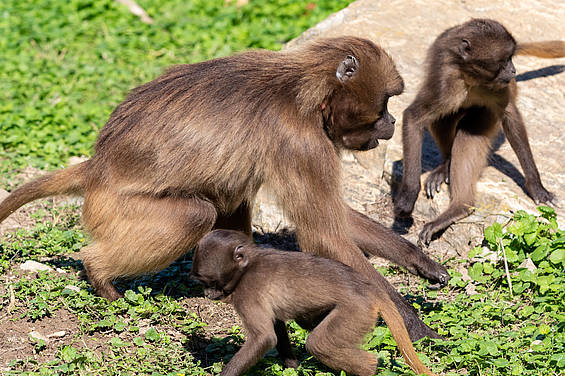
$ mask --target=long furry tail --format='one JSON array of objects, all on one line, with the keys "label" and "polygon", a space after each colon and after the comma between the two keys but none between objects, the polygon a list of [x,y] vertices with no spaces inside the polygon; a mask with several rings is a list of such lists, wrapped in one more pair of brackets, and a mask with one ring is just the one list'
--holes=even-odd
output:
[{"label": "long furry tail", "polygon": [[385,301],[380,304],[380,314],[389,328],[396,342],[399,349],[408,365],[418,374],[423,374],[431,376],[437,376],[422,363],[418,357],[413,346],[403,320],[392,301]]},{"label": "long furry tail", "polygon": [[0,222],[1,222],[20,207],[27,203],[44,197],[65,194],[75,194],[80,195],[84,191],[86,171],[89,161],[83,162],[41,177],[25,184],[16,189],[5,199],[0,204]]},{"label": "long furry tail", "polygon": [[560,41],[556,40],[554,41],[531,42],[529,43],[518,43],[516,53],[516,55],[523,55],[534,56],[544,58],[556,58],[565,57],[565,41]]}]

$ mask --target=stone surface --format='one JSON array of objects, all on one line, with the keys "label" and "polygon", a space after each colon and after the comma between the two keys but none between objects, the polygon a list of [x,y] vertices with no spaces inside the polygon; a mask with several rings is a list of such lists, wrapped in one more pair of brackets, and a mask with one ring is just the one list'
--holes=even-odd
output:
[{"label": "stone surface", "polygon": [[0,188],[0,202],[2,202],[9,194],[10,193],[5,190]]},{"label": "stone surface", "polygon": [[68,333],[65,331],[57,331],[52,333],[46,336],[49,338],[59,338],[63,337]]},{"label": "stone surface", "polygon": [[[370,39],[386,49],[393,58],[406,84],[405,94],[390,100],[389,110],[399,121],[394,137],[389,141],[381,142],[376,150],[343,157],[344,194],[351,205],[378,219],[386,225],[393,226],[392,216],[386,217],[379,215],[384,209],[381,204],[390,204],[391,183],[398,181],[401,169],[402,150],[401,145],[401,124],[402,112],[413,99],[423,79],[423,65],[427,48],[440,33],[447,28],[474,18],[493,18],[504,24],[513,34],[518,41],[531,41],[555,39],[565,40],[565,5],[549,0],[525,0],[520,2],[493,0],[458,1],[450,0],[418,1],[408,0],[358,0],[343,10],[333,15],[288,44],[291,47],[320,36],[328,37],[344,35],[354,35]],[[531,146],[545,187],[556,194],[560,202],[565,200],[565,125],[565,59],[543,59],[532,57],[515,57],[514,62],[518,71],[519,91],[518,105],[529,132]],[[523,174],[517,159],[510,146],[501,135],[495,146],[490,165],[484,172],[478,184],[477,209],[475,214],[450,227],[439,240],[433,241],[430,247],[441,257],[462,255],[481,240],[484,226],[496,220],[505,221],[509,210],[523,209],[535,213],[535,205],[525,192]],[[434,200],[428,200],[421,193],[414,214],[414,225],[406,236],[414,242],[422,225],[444,210],[450,201],[446,186]],[[270,196],[260,192],[261,213],[269,212],[268,218],[263,214],[255,222],[267,230],[284,223]],[[424,151],[424,169],[428,171],[438,164],[440,159],[431,138],[426,137]],[[563,223],[565,209],[557,209]]]},{"label": "stone surface", "polygon": [[76,286],[72,285],[66,285],[65,288],[66,289],[76,292],[80,292],[80,288]]},{"label": "stone surface", "polygon": [[28,260],[20,265],[20,269],[22,270],[35,272],[42,271],[52,271],[53,269],[49,266],[32,260]]},{"label": "stone surface", "polygon": [[69,166],[78,164],[86,161],[87,159],[88,161],[88,157],[82,156],[70,156],[68,164]]},{"label": "stone surface", "polygon": [[479,294],[478,293],[476,290],[476,286],[472,283],[469,283],[465,288],[465,290],[466,294],[470,296],[475,295]]},{"label": "stone surface", "polygon": [[30,337],[37,341],[43,341],[48,344],[49,340],[46,336],[41,333],[37,331],[33,331],[29,333],[29,335]]},{"label": "stone surface", "polygon": [[519,266],[519,268],[524,268],[528,270],[533,273],[537,268],[533,262],[530,258],[526,258]]}]

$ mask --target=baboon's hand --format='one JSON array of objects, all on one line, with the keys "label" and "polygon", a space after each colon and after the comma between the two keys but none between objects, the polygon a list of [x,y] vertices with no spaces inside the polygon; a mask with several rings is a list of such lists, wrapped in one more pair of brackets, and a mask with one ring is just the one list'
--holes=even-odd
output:
[{"label": "baboon's hand", "polygon": [[446,286],[450,278],[450,276],[446,268],[441,264],[426,257],[422,259],[417,267],[415,268],[418,275],[423,278],[427,279],[430,283],[429,288],[434,290],[439,289]]}]

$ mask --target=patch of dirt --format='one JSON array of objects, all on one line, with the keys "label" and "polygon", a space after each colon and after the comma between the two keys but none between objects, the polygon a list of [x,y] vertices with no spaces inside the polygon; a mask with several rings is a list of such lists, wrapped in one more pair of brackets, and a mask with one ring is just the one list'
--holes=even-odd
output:
[{"label": "patch of dirt", "polygon": [[238,325],[241,329],[242,323],[232,305],[199,297],[183,299],[182,305],[187,308],[187,311],[195,313],[201,321],[207,324],[199,333],[189,337],[185,345],[186,348],[196,360],[200,361],[201,365],[205,367],[213,365],[216,362],[224,360],[225,356],[232,356],[242,344],[241,337],[232,333],[232,327]]},{"label": "patch of dirt", "polygon": [[[6,314],[2,313],[0,317],[0,331],[3,335],[0,338],[0,370],[8,370],[8,365],[12,360],[30,358],[30,357],[39,362],[44,362],[53,359],[59,346],[70,342],[78,332],[78,322],[75,315],[65,310],[58,310],[53,317],[48,317],[38,321],[32,322],[20,319],[17,311],[11,314]],[[42,336],[47,337],[46,348],[39,353],[34,350],[35,342],[29,337],[32,331],[39,332]]]},{"label": "patch of dirt", "polygon": [[204,328],[205,338],[209,339],[214,337],[227,335],[232,327],[235,325],[241,326],[242,324],[232,305],[199,297],[184,299],[181,303],[183,307],[186,307],[187,311],[195,313],[201,320],[208,325]]},{"label": "patch of dirt", "polygon": [[[123,341],[130,342],[136,337],[143,337],[146,331],[151,327],[155,328],[159,333],[166,333],[172,341],[181,342],[187,337],[174,328],[157,325],[152,325],[149,319],[139,321],[139,333],[124,331],[117,334],[112,328],[105,331],[90,333],[81,333],[76,315],[64,309],[56,311],[54,315],[34,322],[19,319],[20,312],[16,311],[0,317],[0,332],[6,334],[0,337],[0,372],[26,369],[25,363],[31,360],[43,363],[54,359],[59,348],[65,345],[70,345],[78,349],[87,349],[99,357],[110,352],[112,338],[118,337]],[[35,343],[29,336],[32,331],[39,333],[48,340],[45,348],[38,352],[34,349]],[[24,364],[10,366],[10,361],[19,360]]]}]

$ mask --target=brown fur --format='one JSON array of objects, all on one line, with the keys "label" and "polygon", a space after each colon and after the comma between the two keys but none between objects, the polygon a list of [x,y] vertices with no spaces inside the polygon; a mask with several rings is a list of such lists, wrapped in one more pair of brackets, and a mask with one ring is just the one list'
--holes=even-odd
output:
[{"label": "brown fur", "polygon": [[376,147],[378,139],[390,139],[394,130],[394,119],[386,109],[387,98],[403,91],[403,82],[390,58],[383,49],[364,39],[344,37],[317,41],[302,48],[283,52],[255,51],[190,65],[178,65],[152,81],[134,89],[114,111],[98,137],[94,156],[80,167],[65,169],[18,188],[0,206],[0,218],[4,218],[25,202],[48,195],[64,193],[84,194],[83,221],[93,241],[82,250],[83,263],[92,284],[100,295],[113,300],[121,296],[111,283],[114,279],[162,269],[196,244],[200,238],[215,227],[251,232],[251,211],[256,193],[262,184],[270,186],[288,215],[296,224],[299,243],[304,251],[341,261],[364,273],[386,289],[406,321],[413,339],[436,334],[419,320],[415,312],[372,266],[361,251],[389,258],[433,282],[446,283],[449,275],[444,267],[425,256],[420,249],[346,205],[341,195],[339,151],[344,148],[362,150]]},{"label": "brown fur", "polygon": [[260,249],[243,233],[225,230],[215,230],[202,239],[194,254],[191,276],[202,283],[207,297],[231,302],[242,319],[248,335],[247,341],[222,371],[222,376],[236,376],[243,373],[260,359],[267,350],[276,346],[286,366],[298,367],[297,361],[292,352],[284,322],[294,319],[301,325],[312,331],[306,342],[306,349],[329,367],[357,375],[370,376],[375,374],[377,362],[375,355],[360,349],[365,335],[371,330],[380,314],[388,325],[395,340],[408,365],[418,374],[434,375],[418,358],[399,313],[385,291],[376,287],[368,279],[342,263],[297,252]]},{"label": "brown fur", "polygon": [[451,205],[433,221],[425,225],[419,237],[420,241],[427,244],[434,234],[469,214],[474,201],[476,183],[486,164],[493,140],[502,128],[513,149],[517,155],[525,175],[527,190],[536,203],[553,201],[554,195],[543,187],[530,148],[524,124],[516,105],[517,86],[515,79],[515,70],[511,59],[514,54],[519,54],[552,57],[563,56],[563,42],[540,42],[517,45],[511,34],[498,22],[486,19],[474,19],[464,24],[448,29],[439,36],[429,50],[427,75],[423,86],[413,102],[404,112],[403,127],[403,163],[404,169],[402,183],[394,199],[396,216],[407,216],[411,214],[420,189],[421,157],[423,129],[429,129],[445,161],[429,175],[425,183],[425,192],[431,198],[444,182],[450,182]]}]

